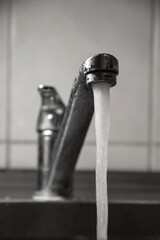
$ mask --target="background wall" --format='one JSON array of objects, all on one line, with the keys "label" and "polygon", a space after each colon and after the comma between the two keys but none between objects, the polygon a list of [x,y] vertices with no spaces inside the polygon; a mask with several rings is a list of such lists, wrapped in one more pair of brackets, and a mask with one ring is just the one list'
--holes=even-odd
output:
[{"label": "background wall", "polygon": [[[160,83],[159,79],[160,71],[160,0],[81,0],[27,0],[0,0],[0,7],[0,124],[0,168],[36,168],[37,160],[37,136],[35,129],[38,112],[40,105],[40,99],[37,92],[38,83],[50,84],[56,87],[64,100],[67,103],[73,81],[82,62],[88,57],[97,53],[105,52],[115,55],[119,61],[120,67],[120,73],[117,86],[111,89],[111,119],[109,147],[109,168],[116,170],[142,170],[147,171],[160,170],[160,93]],[[94,122],[92,122],[77,167],[81,169],[93,169],[95,165],[95,158],[96,152],[95,141]]]}]

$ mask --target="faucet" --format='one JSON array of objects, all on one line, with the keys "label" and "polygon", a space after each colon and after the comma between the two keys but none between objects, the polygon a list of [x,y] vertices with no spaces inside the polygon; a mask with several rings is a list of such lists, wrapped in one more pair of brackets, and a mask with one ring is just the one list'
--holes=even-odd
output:
[{"label": "faucet", "polygon": [[94,107],[93,96],[91,85],[99,82],[106,81],[112,86],[116,85],[116,77],[118,74],[118,63],[117,59],[113,56],[105,53],[101,54],[95,55],[87,59],[81,66],[78,75],[75,79],[67,107],[66,107],[62,122],[58,133],[56,137],[54,145],[52,149],[50,174],[49,174],[47,183],[45,184],[45,188],[43,192],[46,198],[57,199],[64,199],[71,198],[73,193],[73,175],[75,166],[82,146],[94,111]]}]

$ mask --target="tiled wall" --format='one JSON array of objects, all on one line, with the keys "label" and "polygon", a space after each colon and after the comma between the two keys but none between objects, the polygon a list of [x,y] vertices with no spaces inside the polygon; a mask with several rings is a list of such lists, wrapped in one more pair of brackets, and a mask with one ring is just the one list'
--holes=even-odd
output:
[{"label": "tiled wall", "polygon": [[[147,171],[160,170],[160,68],[160,0],[154,0],[80,0],[8,0],[0,0],[0,7],[0,124],[0,168],[35,168],[37,163],[37,146],[36,142],[37,136],[35,129],[38,111],[40,106],[40,99],[37,92],[37,84],[50,84],[56,87],[64,100],[67,103],[73,81],[82,62],[90,56],[97,53],[106,52],[113,54],[118,58],[120,65],[120,73],[117,86],[111,89],[111,121],[109,147],[109,168],[116,170],[142,170]],[[77,167],[81,169],[93,169],[95,165],[96,148],[95,143],[94,122],[92,121]]]}]

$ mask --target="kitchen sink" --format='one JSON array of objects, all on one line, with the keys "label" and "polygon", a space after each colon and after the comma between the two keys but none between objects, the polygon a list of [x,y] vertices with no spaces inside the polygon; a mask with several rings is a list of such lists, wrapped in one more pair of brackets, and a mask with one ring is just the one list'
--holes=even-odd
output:
[{"label": "kitchen sink", "polygon": [[[75,172],[74,187],[74,198],[66,201],[36,201],[32,199],[36,186],[36,171],[27,171],[14,170],[10,171],[0,171],[0,239],[74,239],[79,240],[96,239],[96,216],[95,193],[95,177],[94,172],[81,171]],[[160,174],[156,173],[129,172],[109,172],[108,177],[109,214],[109,224],[108,229],[109,239],[140,239],[147,240],[160,239]]]}]

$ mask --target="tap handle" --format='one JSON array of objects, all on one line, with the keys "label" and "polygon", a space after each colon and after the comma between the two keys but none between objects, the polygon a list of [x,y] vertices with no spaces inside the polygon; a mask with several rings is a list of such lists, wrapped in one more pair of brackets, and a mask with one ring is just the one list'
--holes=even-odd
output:
[{"label": "tap handle", "polygon": [[63,102],[58,93],[54,87],[40,84],[38,87],[38,90],[40,94],[41,98],[41,105],[38,118],[37,126],[37,130],[38,132],[46,130],[58,131],[60,127],[64,113],[65,109],[65,106]]},{"label": "tap handle", "polygon": [[50,86],[45,86],[41,84],[41,85],[38,86],[38,91],[41,97],[41,104],[37,123],[38,141],[38,168],[37,191],[34,197],[36,199],[38,199],[44,197],[45,193],[46,185],[48,181],[49,176],[52,163],[51,159],[52,151],[57,135],[58,132],[60,128],[64,113],[65,109],[65,106],[59,95],[54,87]]}]

